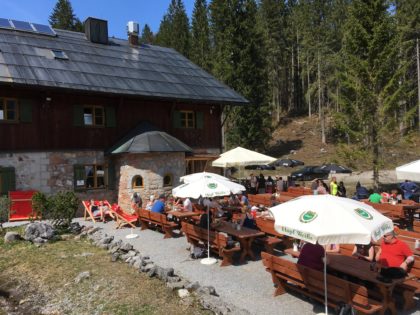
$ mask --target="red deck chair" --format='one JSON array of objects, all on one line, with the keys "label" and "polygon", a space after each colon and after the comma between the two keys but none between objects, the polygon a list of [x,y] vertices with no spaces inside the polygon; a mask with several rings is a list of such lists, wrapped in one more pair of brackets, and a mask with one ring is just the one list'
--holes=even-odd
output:
[{"label": "red deck chair", "polygon": [[[86,220],[90,219],[94,222],[98,222],[101,221],[101,216],[100,212],[98,212],[94,215],[90,210],[90,201],[88,200],[83,200],[82,203],[84,207],[84,219]],[[104,200],[104,205],[108,206],[108,209],[112,209],[110,203],[106,200]],[[104,219],[106,216],[110,216],[110,213],[108,213],[112,210],[109,210],[109,212],[106,211],[104,214]],[[99,206],[99,201],[94,200],[95,204],[95,205]]]},{"label": "red deck chair", "polygon": [[123,211],[119,205],[118,204],[114,204],[110,207],[112,215],[114,215],[115,218],[117,223],[117,229],[120,228],[125,225],[129,225],[134,228],[136,227],[134,223],[137,223],[140,217],[136,214],[129,214]]}]

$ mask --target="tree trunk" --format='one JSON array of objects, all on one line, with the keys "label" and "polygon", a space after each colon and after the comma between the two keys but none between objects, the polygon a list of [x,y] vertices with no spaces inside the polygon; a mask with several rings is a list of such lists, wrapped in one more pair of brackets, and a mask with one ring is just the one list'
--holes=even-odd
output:
[{"label": "tree trunk", "polygon": [[295,68],[294,57],[294,49],[292,45],[292,53],[291,57],[292,59],[292,63],[291,86],[291,101],[289,105],[289,113],[293,107],[294,110],[295,100],[295,83],[294,85],[295,77],[295,71],[294,66]]},{"label": "tree trunk", "polygon": [[326,143],[325,132],[325,124],[324,120],[323,109],[321,101],[321,80],[320,75],[321,77],[320,64],[320,55],[318,50],[317,66],[318,74],[318,105],[319,116],[321,127],[321,138],[322,144],[325,144]]},{"label": "tree trunk", "polygon": [[307,58],[307,84],[308,102],[308,116],[311,117],[312,113],[311,103],[310,86],[310,78],[309,61],[309,55]]},{"label": "tree trunk", "polygon": [[420,130],[420,69],[419,52],[419,41],[417,37],[416,42],[416,48],[417,66],[417,75],[418,93],[418,122],[419,132]]}]

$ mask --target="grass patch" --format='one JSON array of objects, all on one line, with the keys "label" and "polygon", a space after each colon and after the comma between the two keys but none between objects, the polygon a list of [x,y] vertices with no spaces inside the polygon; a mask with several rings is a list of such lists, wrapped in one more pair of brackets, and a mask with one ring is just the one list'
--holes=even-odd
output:
[{"label": "grass patch", "polygon": [[[65,314],[193,314],[212,314],[204,310],[195,302],[191,305],[186,305],[158,279],[151,279],[135,270],[122,262],[111,263],[109,254],[104,250],[95,247],[85,240],[76,240],[60,241],[37,247],[28,242],[22,241],[5,245],[1,236],[0,245],[0,290],[12,293],[7,302],[21,309],[22,313],[38,313],[47,309],[50,313]],[[78,274],[84,271],[89,271],[91,276],[78,284],[74,281]],[[2,314],[1,308],[6,309],[3,297],[3,306],[0,301],[0,314]],[[29,311],[23,308],[32,307]]]}]

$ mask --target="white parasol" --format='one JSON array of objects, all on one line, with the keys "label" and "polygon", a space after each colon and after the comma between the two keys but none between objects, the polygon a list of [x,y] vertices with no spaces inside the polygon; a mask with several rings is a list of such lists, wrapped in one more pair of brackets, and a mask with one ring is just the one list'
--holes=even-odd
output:
[{"label": "white parasol", "polygon": [[221,175],[209,172],[202,172],[198,173],[195,173],[183,176],[180,179],[181,182],[186,183],[194,182],[204,177],[209,178],[213,178],[217,180],[221,180],[230,181],[230,179]]},{"label": "white parasol", "polygon": [[212,167],[232,167],[237,166],[258,165],[263,165],[271,163],[277,160],[272,157],[250,150],[240,147],[236,148],[228,151],[221,154],[219,158],[212,162]]},{"label": "white parasol", "polygon": [[405,180],[409,180],[417,182],[420,182],[420,160],[417,160],[401,166],[397,167],[396,170],[397,179],[402,181]]},{"label": "white parasol", "polygon": [[[355,200],[329,195],[306,195],[294,199],[269,209],[275,218],[275,229],[280,233],[315,244],[317,241],[320,245],[337,244],[368,244],[372,241],[377,241],[385,234],[393,231],[393,224],[391,220],[380,213],[370,206]],[[325,300],[325,310],[327,315],[327,305],[326,264],[324,264]]]}]

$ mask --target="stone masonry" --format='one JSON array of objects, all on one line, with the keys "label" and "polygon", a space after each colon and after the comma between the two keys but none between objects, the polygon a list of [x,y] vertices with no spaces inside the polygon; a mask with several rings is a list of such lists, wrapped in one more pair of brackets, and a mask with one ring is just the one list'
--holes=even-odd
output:
[{"label": "stone masonry", "polygon": [[[118,188],[118,204],[126,211],[130,211],[131,205],[130,198],[135,191],[140,195],[145,204],[151,194],[159,195],[160,193],[170,194],[173,188],[178,186],[180,177],[184,175],[185,171],[185,154],[182,152],[170,152],[168,153],[162,153],[134,154],[132,153],[119,155],[116,159],[115,163],[116,167],[116,178],[119,179]],[[144,187],[132,189],[132,179],[138,175],[142,176]],[[166,174],[172,175],[172,186],[163,187],[163,179]]]}]

